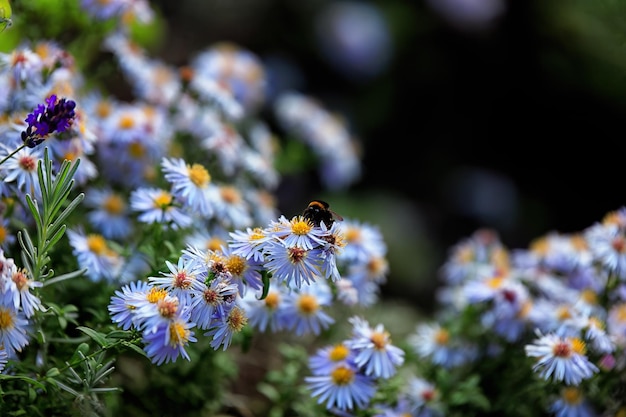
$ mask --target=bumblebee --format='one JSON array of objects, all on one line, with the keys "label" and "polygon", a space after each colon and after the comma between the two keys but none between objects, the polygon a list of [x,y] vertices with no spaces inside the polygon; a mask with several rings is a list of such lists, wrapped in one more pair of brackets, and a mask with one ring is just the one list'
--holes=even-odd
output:
[{"label": "bumblebee", "polygon": [[334,221],[342,221],[343,217],[331,210],[328,203],[324,201],[320,200],[313,200],[308,204],[307,208],[303,211],[302,216],[308,220],[316,226],[319,226],[322,221],[327,227],[331,227]]}]

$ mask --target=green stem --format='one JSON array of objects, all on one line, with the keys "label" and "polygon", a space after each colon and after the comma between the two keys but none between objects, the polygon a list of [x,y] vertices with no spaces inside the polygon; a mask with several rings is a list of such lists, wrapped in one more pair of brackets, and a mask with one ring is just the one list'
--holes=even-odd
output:
[{"label": "green stem", "polygon": [[1,160],[0,161],[0,165],[4,164],[8,159],[12,158],[15,154],[21,150],[26,147],[26,144],[23,144],[17,148],[12,152]]},{"label": "green stem", "polygon": [[89,359],[94,357],[99,354],[124,343],[124,342],[129,343],[136,343],[142,339],[139,337],[135,337],[129,341],[121,339],[115,342],[102,347],[79,360],[71,363],[66,362],[66,366],[58,368],[60,373],[83,362]]}]

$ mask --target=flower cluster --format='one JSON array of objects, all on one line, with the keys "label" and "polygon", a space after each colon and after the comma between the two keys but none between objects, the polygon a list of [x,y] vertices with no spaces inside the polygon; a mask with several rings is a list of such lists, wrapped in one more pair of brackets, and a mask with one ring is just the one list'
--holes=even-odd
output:
[{"label": "flower cluster", "polygon": [[69,100],[65,98],[58,99],[56,95],[52,94],[46,101],[46,105],[38,105],[36,109],[26,117],[25,121],[28,123],[28,127],[21,134],[21,138],[25,145],[32,148],[42,143],[51,134],[57,132],[61,133],[66,131],[71,125],[76,115],[75,110],[76,104],[73,100]]},{"label": "flower cluster", "polygon": [[338,344],[321,348],[310,359],[309,366],[313,375],[305,378],[305,382],[311,390],[314,397],[318,397],[320,403],[325,402],[328,409],[337,409],[344,411],[366,408],[376,392],[377,380],[382,379],[388,379],[393,376],[404,361],[404,351],[391,344],[390,334],[384,330],[384,326],[380,324],[373,328],[361,317],[355,316],[349,320],[353,327],[351,338]]},{"label": "flower cluster", "polygon": [[[451,374],[470,375],[474,372],[481,372],[481,363],[504,363],[509,355],[523,356],[526,360],[515,360],[511,372],[527,386],[540,385],[535,413],[554,413],[560,416],[591,416],[623,412],[625,405],[621,400],[607,400],[619,394],[626,362],[625,323],[626,287],[623,244],[626,240],[626,207],[607,214],[603,220],[578,233],[568,234],[553,232],[536,240],[528,249],[510,250],[503,245],[494,231],[480,230],[454,247],[440,273],[445,283],[438,294],[443,308],[440,319],[418,324],[415,332],[406,341],[418,358]],[[483,386],[484,390],[495,390],[490,394],[495,396],[496,387]]]},{"label": "flower cluster", "polygon": [[[499,415],[580,417],[625,414],[626,334],[626,207],[610,213],[601,221],[576,234],[549,233],[525,249],[508,249],[493,230],[481,230],[454,246],[441,270],[442,285],[437,294],[441,309],[432,317],[414,320],[380,295],[389,276],[387,246],[378,227],[353,218],[318,222],[305,213],[285,216],[278,209],[283,144],[294,138],[317,170],[323,191],[343,191],[359,178],[361,170],[359,144],[344,122],[319,101],[299,91],[268,89],[273,73],[260,56],[228,41],[205,47],[178,67],[153,57],[133,37],[133,25],[149,23],[158,16],[146,0],[75,1],[75,14],[88,19],[97,40],[129,85],[128,99],[95,87],[101,81],[73,59],[84,44],[70,48],[50,40],[25,42],[0,56],[0,414],[67,415],[69,409],[79,415],[177,415],[183,405],[190,415],[255,415],[348,416],[355,417]],[[395,327],[410,322],[410,329],[398,337]],[[32,28],[16,18],[11,30]],[[268,400],[255,410],[258,393]]]},{"label": "flower cluster", "polygon": [[[182,251],[177,264],[167,261],[168,272],[148,277],[146,281],[134,281],[127,284],[112,297],[109,309],[113,321],[124,330],[133,329],[142,332],[147,354],[157,364],[174,360],[180,355],[188,359],[184,349],[185,345],[196,340],[192,337],[191,329],[196,328],[210,338],[212,347],[227,349],[235,336],[249,323],[251,327],[262,332],[269,330],[273,332],[288,331],[300,336],[311,334],[318,335],[334,323],[334,319],[324,311],[336,301],[351,300],[353,305],[360,299],[369,300],[377,292],[368,287],[369,297],[359,296],[359,275],[348,275],[342,279],[339,269],[348,270],[359,264],[352,258],[344,258],[345,230],[342,222],[334,222],[329,229],[323,222],[318,226],[299,214],[290,220],[283,216],[269,223],[267,227],[230,232],[230,239],[218,249],[204,249],[190,244]],[[159,328],[164,332],[182,331],[186,333],[156,338],[164,343],[156,348],[151,337]],[[377,239],[362,241],[366,246],[375,244]],[[384,369],[382,377],[389,377],[392,373],[390,369]],[[350,282],[355,285],[336,285],[339,280]],[[360,332],[367,332],[367,326],[361,323]],[[94,267],[86,262],[81,266]],[[345,292],[356,292],[356,296]]]}]

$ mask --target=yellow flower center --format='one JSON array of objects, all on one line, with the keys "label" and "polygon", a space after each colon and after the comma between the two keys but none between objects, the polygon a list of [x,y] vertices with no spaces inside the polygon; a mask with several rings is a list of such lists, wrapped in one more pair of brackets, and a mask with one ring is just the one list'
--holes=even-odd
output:
[{"label": "yellow flower center", "polygon": [[198,187],[204,187],[208,184],[211,179],[210,175],[206,169],[202,165],[198,164],[193,164],[192,166],[188,167],[188,171],[190,180]]},{"label": "yellow flower center", "polygon": [[27,287],[28,282],[28,278],[25,271],[23,270],[19,270],[13,274],[11,279],[15,282],[17,289],[21,291],[23,288]]},{"label": "yellow flower center", "polygon": [[341,344],[337,344],[339,345],[335,345],[330,351],[329,354],[329,358],[330,360],[335,362],[343,360],[348,357],[349,351],[349,350],[345,345]]},{"label": "yellow flower center", "polygon": [[305,235],[309,233],[311,231],[312,227],[311,223],[303,219],[300,219],[291,224],[291,228],[292,232],[297,235]]},{"label": "yellow flower center", "polygon": [[238,204],[242,199],[241,195],[238,189],[234,187],[230,186],[223,186],[220,190],[221,198],[226,202],[230,204]]},{"label": "yellow flower center", "polygon": [[586,240],[583,235],[579,234],[577,234],[573,236],[572,235],[571,240],[572,246],[579,251],[583,251],[588,249],[587,241]]},{"label": "yellow flower center", "polygon": [[100,118],[104,118],[108,117],[111,113],[112,112],[112,108],[111,103],[110,103],[106,101],[102,101],[97,104],[95,111],[96,115]]},{"label": "yellow flower center", "polygon": [[226,262],[227,269],[235,276],[241,276],[246,269],[247,264],[244,258],[240,256],[236,255],[232,255],[227,258]]},{"label": "yellow flower center", "polygon": [[262,229],[258,227],[253,229],[253,233],[250,236],[250,240],[256,240],[263,239],[265,236]]},{"label": "yellow flower center", "polygon": [[578,338],[571,338],[569,339],[570,341],[572,346],[572,350],[578,353],[579,354],[584,355],[586,352],[586,345],[584,341]]},{"label": "yellow flower center", "polygon": [[221,249],[221,248],[225,243],[223,239],[216,237],[212,237],[206,244],[206,249],[213,251],[216,251]]},{"label": "yellow flower center", "polygon": [[5,308],[0,307],[0,330],[10,330],[14,327],[14,323],[13,316],[9,310]]},{"label": "yellow flower center", "polygon": [[276,292],[269,292],[264,301],[267,308],[271,310],[275,310],[279,304],[280,300],[279,294]]},{"label": "yellow flower center", "polygon": [[355,243],[360,241],[362,237],[361,238],[361,233],[360,229],[351,227],[346,230],[345,234],[345,238],[347,242],[351,243]]},{"label": "yellow flower center", "polygon": [[567,387],[562,390],[562,397],[565,401],[567,403],[571,405],[575,405],[579,404],[582,400],[583,396],[580,390],[574,387]]},{"label": "yellow flower center", "polygon": [[128,144],[128,153],[134,160],[141,159],[145,154],[145,148],[143,144],[138,141],[134,141]]},{"label": "yellow flower center", "polygon": [[160,299],[157,303],[158,310],[160,315],[167,318],[170,318],[174,316],[178,310],[179,303],[177,298],[169,298],[163,297],[165,298]]},{"label": "yellow flower center", "polygon": [[247,318],[244,311],[238,307],[234,307],[231,311],[227,319],[228,325],[230,329],[234,332],[240,332],[247,323]]},{"label": "yellow flower center", "polygon": [[386,270],[388,265],[386,260],[384,258],[373,256],[369,261],[367,265],[367,268],[371,275],[379,275],[383,274]]},{"label": "yellow flower center", "polygon": [[600,318],[595,317],[591,317],[589,320],[589,327],[592,327],[598,329],[604,329],[605,327],[604,322],[599,319]]},{"label": "yellow flower center", "polygon": [[172,195],[165,191],[163,191],[158,195],[154,198],[155,207],[165,210],[171,203],[172,201]]},{"label": "yellow flower center", "polygon": [[619,322],[626,322],[626,303],[623,303],[616,307],[616,318],[617,318]]},{"label": "yellow flower center", "polygon": [[561,306],[557,308],[556,315],[559,320],[564,320],[568,319],[572,317],[570,309],[566,306]]},{"label": "yellow flower center", "polygon": [[163,289],[159,289],[155,287],[152,287],[147,294],[147,301],[153,304],[157,303],[159,300],[164,299],[167,294],[167,291]]},{"label": "yellow flower center", "polygon": [[127,130],[132,128],[135,124],[135,121],[132,115],[122,115],[119,120],[118,125],[119,128],[123,130]]},{"label": "yellow flower center", "polygon": [[388,341],[388,334],[383,332],[375,332],[371,335],[370,339],[374,345],[377,350],[384,350],[387,345]]},{"label": "yellow flower center", "polygon": [[581,299],[588,304],[592,305],[597,304],[597,300],[598,300],[596,292],[591,289],[588,288],[581,291]]},{"label": "yellow flower center", "polygon": [[181,346],[187,343],[190,334],[189,330],[185,328],[185,326],[181,323],[176,322],[172,322],[169,327],[170,337],[169,343],[173,347]]},{"label": "yellow flower center", "polygon": [[7,234],[7,229],[3,226],[0,225],[0,244],[4,243],[6,239],[8,232]]},{"label": "yellow flower center", "polygon": [[308,294],[304,294],[299,297],[298,303],[298,307],[301,312],[307,315],[313,314],[317,310],[319,305],[316,298],[312,295]]},{"label": "yellow flower center", "polygon": [[504,281],[504,277],[500,276],[496,277],[494,277],[488,280],[487,280],[486,284],[489,288],[493,289],[497,289],[501,287]]},{"label": "yellow flower center", "polygon": [[107,245],[105,239],[101,235],[95,234],[91,234],[87,236],[87,245],[90,251],[98,255],[103,255],[108,251]]},{"label": "yellow flower center", "polygon": [[435,334],[434,338],[435,342],[439,345],[447,345],[449,341],[449,333],[447,330],[443,329],[439,329]]},{"label": "yellow flower center", "polygon": [[115,194],[111,194],[104,200],[103,207],[108,213],[116,215],[122,213],[125,208],[125,203],[119,195]]},{"label": "yellow flower center", "polygon": [[335,385],[348,385],[353,381],[354,377],[354,372],[350,369],[344,366],[340,366],[335,369],[331,372],[331,377]]},{"label": "yellow flower center", "polygon": [[546,237],[542,237],[538,239],[537,239],[531,243],[530,247],[531,251],[532,251],[541,256],[545,256],[548,252],[550,248],[550,247],[549,243]]}]

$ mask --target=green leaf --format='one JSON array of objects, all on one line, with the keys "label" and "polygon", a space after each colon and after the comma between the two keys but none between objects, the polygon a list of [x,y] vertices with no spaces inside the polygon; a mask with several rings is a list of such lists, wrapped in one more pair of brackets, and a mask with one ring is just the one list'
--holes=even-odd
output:
[{"label": "green leaf", "polygon": [[269,384],[265,383],[259,383],[257,387],[257,390],[262,394],[266,396],[269,400],[273,402],[277,401],[280,397],[280,395],[277,389],[273,386]]},{"label": "green leaf", "polygon": [[0,374],[0,381],[5,380],[21,380],[33,386],[38,389],[46,390],[46,386],[42,383],[32,378],[27,377],[23,375],[12,375]]},{"label": "green leaf", "polygon": [[105,335],[90,328],[82,326],[78,326],[77,329],[81,331],[87,335],[91,338],[99,345],[102,347],[104,347],[108,346],[108,342]]},{"label": "green leaf", "polygon": [[37,225],[41,227],[43,227],[43,223],[41,217],[38,206],[36,201],[33,200],[29,194],[26,194],[25,198],[28,206],[34,218]]},{"label": "green leaf", "polygon": [[59,282],[78,277],[86,273],[88,269],[87,268],[83,268],[83,269],[64,274],[63,274],[51,279],[44,282],[44,287],[50,285],[55,284]]},{"label": "green leaf", "polygon": [[124,346],[147,358],[149,358],[148,357],[145,351],[141,348],[133,343],[125,341],[123,341],[122,344]]}]

